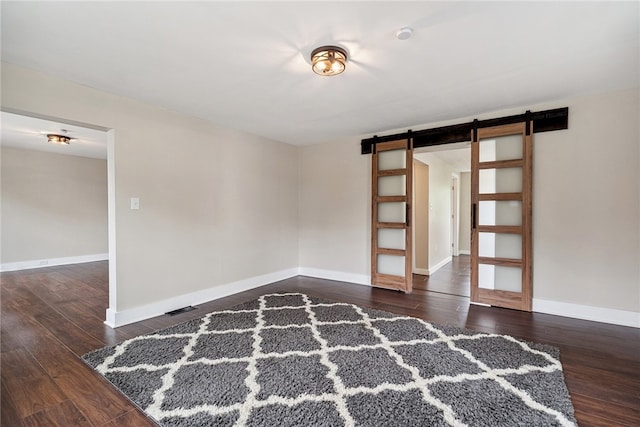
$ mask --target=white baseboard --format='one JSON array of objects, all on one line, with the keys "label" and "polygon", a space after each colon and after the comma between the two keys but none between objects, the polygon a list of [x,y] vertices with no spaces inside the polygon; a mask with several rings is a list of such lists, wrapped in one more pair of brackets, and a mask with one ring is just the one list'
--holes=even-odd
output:
[{"label": "white baseboard", "polygon": [[470,250],[459,250],[459,255],[471,255]]},{"label": "white baseboard", "polygon": [[640,328],[640,313],[637,312],[590,306],[569,303],[538,299],[534,298],[532,301],[532,311],[542,313],[593,321],[625,326]]},{"label": "white baseboard", "polygon": [[428,275],[432,275],[433,274],[440,269],[450,262],[452,261],[452,256],[449,256],[444,259],[432,267],[431,266],[428,270]]},{"label": "white baseboard", "polygon": [[[117,312],[107,308],[105,324],[111,327],[117,327],[154,317],[179,308],[191,305],[196,305],[255,288],[299,275],[362,285],[370,286],[370,276],[367,275],[304,267],[298,267],[254,277],[153,303],[140,307]],[[640,328],[640,313],[636,312],[581,305],[533,298],[533,308],[534,312],[607,323],[624,326]],[[451,258],[436,265],[437,270],[447,264]]]},{"label": "white baseboard", "polygon": [[161,315],[167,312],[187,306],[200,304],[245,291],[299,275],[298,274],[298,267],[263,275],[257,276],[191,293],[178,296],[139,307],[115,312],[112,308],[107,308],[105,324],[113,328],[144,320]]},{"label": "white baseboard", "polygon": [[429,273],[429,270],[427,269],[418,268],[414,268],[413,271],[414,274],[427,275],[428,277]]},{"label": "white baseboard", "polygon": [[340,281],[345,282],[363,285],[370,286],[371,282],[370,276],[366,275],[336,271],[319,269],[313,268],[301,267],[297,270],[299,275],[330,280]]},{"label": "white baseboard", "polygon": [[48,267],[55,266],[75,264],[108,260],[109,258],[108,252],[100,254],[96,254],[68,257],[33,260],[32,260],[9,263],[0,264],[0,272],[5,272],[22,270]]}]

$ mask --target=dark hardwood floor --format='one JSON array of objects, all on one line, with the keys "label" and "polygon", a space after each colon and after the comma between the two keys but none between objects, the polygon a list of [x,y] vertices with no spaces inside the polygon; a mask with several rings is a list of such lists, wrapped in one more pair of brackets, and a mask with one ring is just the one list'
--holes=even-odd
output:
[{"label": "dark hardwood floor", "polygon": [[435,323],[455,325],[479,331],[500,333],[531,341],[559,346],[567,384],[581,426],[640,426],[640,330],[555,316],[470,305],[468,298],[417,289],[410,295],[340,282],[301,277],[289,279],[202,305],[196,310],[172,317],[162,316],[112,330],[103,324],[108,298],[108,266],[106,262],[84,264],[2,273],[1,279],[1,426],[150,426],[155,425],[104,380],[81,361],[80,356],[89,351],[200,316],[211,310],[227,307],[253,299],[261,294],[280,291],[296,291],[319,297],[352,303],[422,318]]},{"label": "dark hardwood floor", "polygon": [[413,274],[413,288],[417,290],[422,290],[447,294],[468,297],[470,296],[470,255],[460,255],[452,257],[452,261],[445,265],[430,276]]}]

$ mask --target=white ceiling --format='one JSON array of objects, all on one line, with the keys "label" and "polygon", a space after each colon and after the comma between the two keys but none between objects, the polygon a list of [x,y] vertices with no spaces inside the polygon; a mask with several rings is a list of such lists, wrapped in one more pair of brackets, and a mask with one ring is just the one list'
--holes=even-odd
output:
[{"label": "white ceiling", "polygon": [[[0,112],[0,119],[1,127],[0,138],[1,146],[30,150],[43,151],[67,155],[103,159],[107,159],[107,135],[105,131],[96,130],[71,124],[4,112]],[[50,133],[72,137],[69,145],[60,145],[47,142],[46,135]]]},{"label": "white ceiling", "polygon": [[471,168],[471,142],[462,142],[460,143],[447,144],[428,147],[419,148],[415,150],[414,157],[421,161],[423,160],[420,155],[422,153],[429,153],[442,161],[451,165],[456,172],[470,172]]},{"label": "white ceiling", "polygon": [[[151,103],[234,128],[297,145],[325,142],[351,136],[368,136],[402,128],[418,129],[417,125],[529,105],[579,95],[639,86],[639,2],[243,2],[25,2],[1,1],[2,60],[44,72],[99,89]],[[312,73],[308,57],[313,48],[326,44],[338,44],[348,49],[351,60],[344,75],[323,78]],[[414,29],[413,37],[404,41],[395,39],[395,32],[406,25]]]}]

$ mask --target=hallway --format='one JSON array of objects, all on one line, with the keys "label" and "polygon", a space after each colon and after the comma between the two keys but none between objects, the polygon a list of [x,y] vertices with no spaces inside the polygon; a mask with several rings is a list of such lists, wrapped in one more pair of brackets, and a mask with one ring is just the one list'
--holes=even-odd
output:
[{"label": "hallway", "polygon": [[413,289],[422,290],[459,296],[466,297],[470,296],[470,255],[460,255],[452,257],[453,260],[430,276],[415,274],[413,276]]}]

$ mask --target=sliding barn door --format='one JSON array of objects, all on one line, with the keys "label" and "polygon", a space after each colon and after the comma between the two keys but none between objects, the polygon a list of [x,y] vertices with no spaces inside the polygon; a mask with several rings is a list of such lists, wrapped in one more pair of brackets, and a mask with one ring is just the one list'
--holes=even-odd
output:
[{"label": "sliding barn door", "polygon": [[532,210],[532,129],[527,129],[525,122],[517,124],[478,129],[472,137],[472,230],[471,253],[471,301],[490,305],[527,311],[531,311],[532,287],[532,251],[531,232]]},{"label": "sliding barn door", "polygon": [[378,143],[373,144],[372,164],[371,259],[371,278],[372,286],[403,291],[407,293],[412,292],[412,240],[411,217],[412,189],[412,167],[413,163],[412,140],[410,139]]}]

